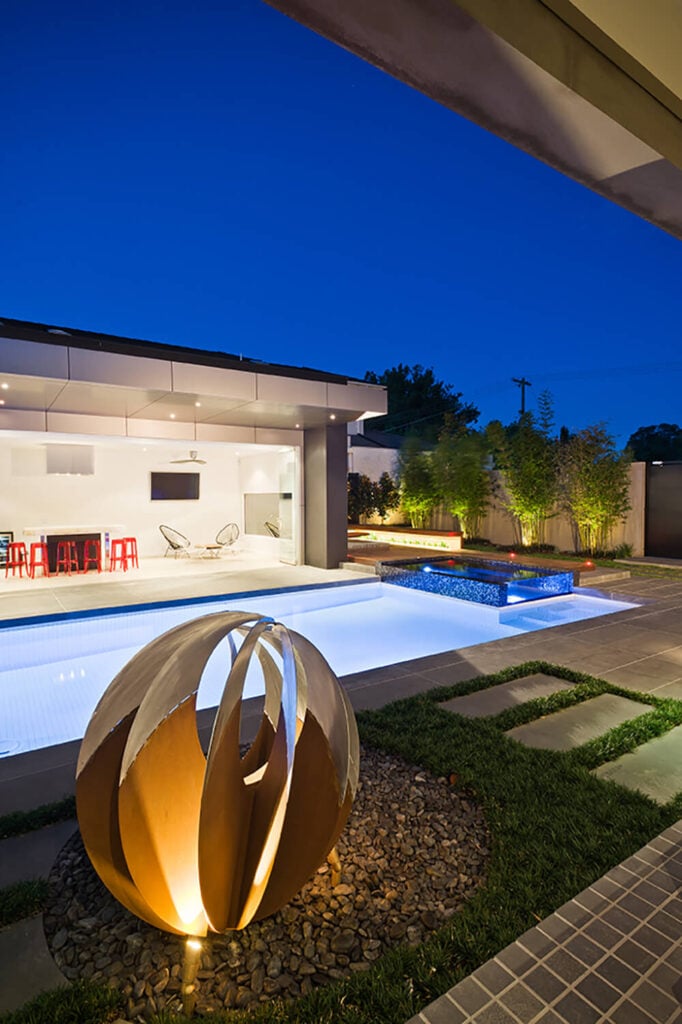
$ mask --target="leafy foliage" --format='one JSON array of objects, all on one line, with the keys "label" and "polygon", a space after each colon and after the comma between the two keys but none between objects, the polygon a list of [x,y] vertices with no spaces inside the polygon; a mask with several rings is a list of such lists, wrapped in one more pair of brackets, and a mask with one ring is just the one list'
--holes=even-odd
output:
[{"label": "leafy foliage", "polygon": [[348,500],[348,522],[353,523],[358,523],[361,516],[371,516],[374,511],[374,493],[373,482],[366,474],[349,473],[347,482]]},{"label": "leafy foliage", "polygon": [[462,393],[455,393],[452,386],[437,379],[432,368],[426,368],[418,364],[411,367],[401,363],[394,367],[384,370],[380,375],[370,370],[365,373],[365,381],[386,386],[388,390],[388,411],[386,415],[372,420],[372,429],[419,437],[424,441],[434,444],[445,424],[444,418],[447,413],[459,426],[466,427],[478,419],[479,411],[473,404],[461,402]]},{"label": "leafy foliage", "polygon": [[572,436],[562,448],[561,457],[563,501],[577,528],[581,550],[591,552],[607,550],[613,529],[618,522],[624,520],[630,507],[629,492],[631,456],[628,450],[618,452],[613,437],[608,434],[602,423],[585,428]]},{"label": "leafy foliage", "polygon": [[420,529],[424,527],[431,513],[439,503],[440,499],[430,453],[423,451],[419,439],[412,437],[407,439],[399,455],[399,472],[401,503],[403,509],[407,515],[413,528]]},{"label": "leafy foliage", "polygon": [[440,437],[432,457],[433,470],[437,489],[447,510],[458,519],[464,539],[478,535],[482,520],[490,503],[491,490],[490,473],[485,469],[489,450],[484,434],[473,431],[454,433],[446,427]]},{"label": "leafy foliage", "polygon": [[631,451],[634,460],[647,462],[656,461],[677,461],[682,460],[682,428],[676,424],[663,423],[653,426],[641,427],[630,436],[627,446]]},{"label": "leafy foliage", "polygon": [[487,428],[487,437],[494,452],[497,466],[503,475],[504,493],[501,500],[508,513],[515,518],[520,528],[521,543],[526,546],[544,542],[545,521],[555,514],[559,493],[559,476],[557,460],[557,442],[551,437],[552,416],[551,397],[544,391],[538,401],[539,410],[537,416],[530,412],[524,413],[516,423],[506,428],[498,421],[492,421]]},{"label": "leafy foliage", "polygon": [[374,483],[374,501],[375,509],[377,514],[383,522],[387,516],[389,512],[398,507],[400,503],[400,493],[399,489],[388,472],[383,472],[380,477],[378,482]]},{"label": "leafy foliage", "polygon": [[383,522],[390,510],[398,507],[400,503],[400,491],[389,474],[385,471],[377,482],[373,481],[365,474],[352,473],[348,474],[348,521],[352,523],[358,523],[361,516],[369,517],[377,513]]}]

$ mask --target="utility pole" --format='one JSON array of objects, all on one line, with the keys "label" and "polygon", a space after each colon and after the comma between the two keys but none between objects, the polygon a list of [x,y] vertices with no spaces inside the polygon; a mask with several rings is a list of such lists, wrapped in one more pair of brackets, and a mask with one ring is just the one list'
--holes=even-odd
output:
[{"label": "utility pole", "polygon": [[521,389],[521,405],[520,414],[522,417],[525,413],[525,388],[532,386],[530,382],[523,377],[521,378],[512,378],[513,383],[517,384]]}]

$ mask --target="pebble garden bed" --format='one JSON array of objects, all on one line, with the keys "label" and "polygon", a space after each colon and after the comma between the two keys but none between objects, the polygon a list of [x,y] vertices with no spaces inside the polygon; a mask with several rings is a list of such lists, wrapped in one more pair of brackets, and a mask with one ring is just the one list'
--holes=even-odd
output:
[{"label": "pebble garden bed", "polygon": [[[489,833],[479,805],[448,783],[395,757],[363,749],[360,784],[351,815],[337,848],[342,862],[342,883],[332,888],[330,870],[325,863],[295,899],[276,914],[239,932],[209,936],[205,941],[200,967],[197,1010],[209,1012],[224,1008],[245,1008],[273,998],[292,999],[355,972],[367,971],[389,946],[405,942],[415,945],[454,914],[484,880],[489,854]],[[48,945],[59,968],[68,979],[87,978],[111,983],[124,993],[128,1018],[148,1015],[165,1007],[178,1008],[183,940],[157,930],[135,919],[114,900],[93,871],[77,832],[60,853],[50,874],[50,896],[43,916]]]}]

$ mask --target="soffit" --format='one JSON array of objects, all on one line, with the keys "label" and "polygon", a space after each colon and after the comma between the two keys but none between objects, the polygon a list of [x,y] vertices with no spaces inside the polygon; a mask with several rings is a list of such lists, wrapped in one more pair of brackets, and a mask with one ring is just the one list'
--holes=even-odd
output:
[{"label": "soffit", "polygon": [[345,423],[357,419],[357,413],[339,408],[333,409],[327,406],[317,407],[281,403],[277,405],[261,402],[252,402],[241,406],[226,413],[215,415],[205,422],[226,425],[261,427],[267,426],[288,429],[303,429],[322,426],[329,423],[331,415],[336,421]]},{"label": "soffit", "polygon": [[[33,411],[150,421],[294,429],[321,425],[333,419],[341,423],[357,419],[360,414],[382,414],[386,408],[386,390],[380,387],[349,382],[348,386],[316,380],[305,380],[214,368],[206,374],[206,367],[186,365],[177,373],[177,364],[122,355],[80,350],[75,357],[69,348],[66,360],[60,349],[17,340],[11,349],[0,347],[0,382],[8,385],[0,394],[5,410]],[[61,380],[44,375],[45,364],[51,369],[66,368],[68,376]],[[23,367],[27,372],[2,372],[8,364],[16,368]],[[185,390],[178,385],[194,386],[193,390]]]},{"label": "soffit", "polygon": [[0,399],[3,403],[3,408],[9,408],[29,410],[47,410],[58,397],[66,385],[65,381],[42,378],[27,377],[20,375],[0,373],[0,380],[9,385],[8,390],[0,390]]},{"label": "soffit", "polygon": [[[373,0],[267,0],[271,5],[385,71],[609,199],[682,238],[682,127],[680,98],[673,89],[679,78],[671,73],[663,53],[658,71],[652,48],[634,44],[635,28],[616,33],[613,25],[622,8],[620,0],[609,0],[610,19],[593,14],[602,8],[602,0],[513,0]],[[679,5],[666,1],[665,8],[675,36],[682,34],[682,14]],[[652,7],[637,0],[627,0],[626,7],[634,11]]]}]

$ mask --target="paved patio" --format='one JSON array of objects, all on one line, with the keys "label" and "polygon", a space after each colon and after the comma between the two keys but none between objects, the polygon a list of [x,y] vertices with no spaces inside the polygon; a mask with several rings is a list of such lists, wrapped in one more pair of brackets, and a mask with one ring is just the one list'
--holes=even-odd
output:
[{"label": "paved patio", "polygon": [[[682,1022],[680,978],[682,971],[682,822],[678,824],[531,931],[413,1019],[424,1024],[454,1024],[467,1020],[480,1024],[544,1024],[612,1021],[617,1024]],[[647,602],[611,616],[566,625],[347,676],[342,679],[356,710],[377,707],[399,698],[535,659],[589,672],[625,688],[682,699],[682,572],[680,578],[616,580],[616,596]],[[164,577],[63,584],[47,600],[60,602],[64,610],[95,606],[102,607],[213,594],[357,579],[354,573],[294,567],[251,568],[219,565],[209,571],[181,569],[182,577],[164,570]],[[0,761],[0,813],[60,797],[72,784],[78,743]],[[22,1003],[40,984],[40,929],[35,922],[23,922],[0,933],[0,1011]],[[46,613],[44,590],[0,587],[0,619]],[[25,844],[51,842],[48,852],[34,854],[49,861],[54,843],[46,829]],[[0,847],[2,865],[29,855],[9,857],[8,839]],[[34,971],[19,970],[33,952],[36,956]],[[54,984],[53,964],[44,963],[47,978]]]}]

